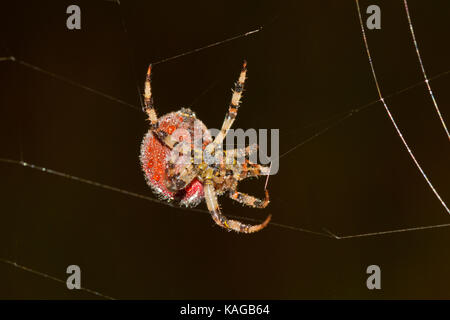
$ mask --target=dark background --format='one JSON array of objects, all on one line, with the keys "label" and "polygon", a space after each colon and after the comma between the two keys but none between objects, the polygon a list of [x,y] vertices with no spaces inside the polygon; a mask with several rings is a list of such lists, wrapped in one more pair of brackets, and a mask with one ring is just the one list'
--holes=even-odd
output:
[{"label": "dark background", "polygon": [[[140,142],[149,125],[140,109],[136,81],[142,86],[147,64],[263,27],[258,33],[154,66],[153,93],[159,115],[190,105],[208,127],[220,128],[243,58],[248,60],[247,90],[234,128],[279,128],[281,154],[337,121],[346,112],[378,99],[363,44],[354,1],[227,1],[219,2],[165,1],[123,1],[120,5],[107,1],[2,2],[0,55],[14,57],[137,106],[137,110],[11,61],[0,62],[0,157],[26,162],[153,197],[145,182],[138,160]],[[0,257],[65,280],[67,265],[78,264],[82,271],[82,286],[116,298],[174,299],[223,298],[231,299],[368,298],[450,298],[449,250],[450,228],[441,228],[338,240],[272,224],[258,234],[246,235],[227,232],[216,226],[207,213],[182,210],[12,164],[0,163]],[[260,219],[272,212],[274,223],[321,232],[326,228],[341,236],[450,223],[450,218],[434,196],[406,152],[380,102],[361,111],[281,159],[279,173],[270,179],[271,204],[264,211],[243,207],[223,196],[220,200],[224,214]],[[450,201],[449,142],[438,120],[424,83],[386,100],[416,155],[444,199]],[[383,94],[389,95],[423,80],[410,35],[402,1],[361,1],[364,18],[367,5],[377,4],[381,7],[382,29],[366,32]],[[419,45],[429,78],[450,69],[448,37],[449,1],[408,1]],[[3,263],[0,267],[0,298],[99,298],[84,291],[70,292],[65,285]],[[445,119],[450,123],[450,77],[444,75],[431,83]],[[366,268],[373,263],[382,267],[382,290],[370,291],[366,288]],[[66,30],[66,7],[72,3],[81,6],[82,28],[78,31]],[[243,182],[241,190],[263,197],[264,179]]]}]

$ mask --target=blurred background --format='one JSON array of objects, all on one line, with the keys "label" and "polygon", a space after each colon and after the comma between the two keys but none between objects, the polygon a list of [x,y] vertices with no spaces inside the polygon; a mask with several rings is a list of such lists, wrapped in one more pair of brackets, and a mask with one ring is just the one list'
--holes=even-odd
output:
[{"label": "blurred background", "polygon": [[[329,237],[324,228],[341,237],[450,223],[450,218],[426,184],[401,143],[381,103],[375,103],[351,115],[347,112],[378,100],[364,47],[354,1],[171,1],[76,1],[2,2],[0,57],[14,56],[17,61],[0,60],[0,158],[26,162],[154,198],[142,174],[138,158],[141,140],[149,125],[140,109],[137,83],[141,89],[148,64],[264,27],[259,32],[154,65],[153,92],[158,115],[190,106],[208,127],[220,128],[231,96],[230,90],[245,58],[248,62],[248,81],[235,128],[280,129],[280,154],[291,151],[282,157],[278,174],[270,178],[271,204],[264,210],[249,209],[225,197],[219,199],[224,214],[262,220],[271,212],[273,224],[252,236],[228,232],[216,226],[207,212],[183,210],[10,163],[0,162],[0,257],[66,281],[66,266],[73,264],[81,266],[82,286],[119,299],[337,299],[450,298],[449,250],[450,228],[360,236],[338,240]],[[414,49],[402,1],[360,1],[364,17],[367,6],[377,4],[381,9],[381,30],[366,31],[380,85],[388,105],[425,171],[445,200],[450,201],[449,145],[425,86]],[[449,1],[408,1],[424,64],[430,78],[450,69],[448,35]],[[69,291],[64,284],[7,264],[0,262],[0,299],[99,299],[86,291]],[[445,119],[450,123],[450,76],[442,75],[430,82]],[[66,29],[66,8],[73,3],[81,7],[81,30]],[[366,268],[373,264],[381,266],[381,290],[366,289]],[[242,182],[240,190],[263,198],[264,179]],[[331,126],[329,130],[306,143],[302,143]],[[99,91],[85,90],[74,82]],[[112,100],[98,92],[124,101]]]}]

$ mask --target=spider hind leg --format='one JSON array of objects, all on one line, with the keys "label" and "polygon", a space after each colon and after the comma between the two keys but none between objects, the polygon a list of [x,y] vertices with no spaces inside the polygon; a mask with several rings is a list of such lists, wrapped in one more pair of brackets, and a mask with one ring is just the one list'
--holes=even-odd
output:
[{"label": "spider hind leg", "polygon": [[217,201],[217,197],[213,187],[212,181],[206,181],[204,189],[205,194],[205,198],[207,205],[212,217],[216,224],[226,229],[235,231],[239,233],[253,233],[259,231],[267,226],[271,218],[271,215],[267,215],[269,216],[261,224],[253,225],[245,224],[235,220],[231,220],[222,215]]},{"label": "spider hind leg", "polygon": [[268,190],[265,190],[265,199],[263,200],[257,198],[253,196],[252,196],[235,190],[230,192],[230,198],[242,204],[250,207],[257,208],[261,209],[266,208],[270,201],[269,196]]}]

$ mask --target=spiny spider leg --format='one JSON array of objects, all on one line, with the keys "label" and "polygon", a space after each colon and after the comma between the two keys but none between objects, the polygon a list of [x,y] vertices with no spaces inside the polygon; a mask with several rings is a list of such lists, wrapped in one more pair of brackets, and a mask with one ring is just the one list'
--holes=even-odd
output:
[{"label": "spiny spider leg", "polygon": [[265,190],[265,199],[263,200],[257,198],[253,196],[240,192],[236,190],[232,190],[230,193],[230,198],[242,204],[250,207],[263,209],[264,208],[268,205],[270,201],[269,198],[269,194],[267,190]]},{"label": "spiny spider leg", "polygon": [[238,80],[235,84],[235,88],[234,88],[232,97],[231,102],[229,106],[228,112],[222,125],[221,131],[215,138],[210,148],[216,149],[220,144],[222,144],[225,137],[228,131],[231,127],[237,115],[237,111],[239,107],[240,101],[244,87],[246,76],[247,69],[246,68],[247,63],[245,60]]},{"label": "spiny spider leg", "polygon": [[151,71],[152,65],[150,64],[147,71],[145,83],[144,96],[144,106],[145,104],[144,111],[147,113],[149,121],[150,121],[152,128],[155,128],[157,124],[157,117],[153,104],[153,99],[151,89]]},{"label": "spiny spider leg", "polygon": [[236,159],[242,158],[249,157],[256,152],[258,148],[258,144],[252,144],[244,148],[236,148],[231,150],[227,150],[223,151],[223,158],[226,159],[225,163],[229,164],[233,164],[234,163]]},{"label": "spiny spider leg", "polygon": [[152,65],[150,64],[147,71],[145,83],[144,96],[144,110],[147,114],[150,122],[153,133],[157,136],[160,141],[165,143],[168,147],[172,149],[178,141],[173,137],[162,130],[158,130],[158,118],[154,106],[153,102],[153,98],[151,88],[151,77]]},{"label": "spiny spider leg", "polygon": [[238,169],[239,177],[238,181],[240,181],[246,178],[253,177],[257,177],[262,175],[266,176],[270,174],[270,167],[265,166],[258,164],[253,163],[249,162],[246,158],[245,163],[238,165]]},{"label": "spiny spider leg", "polygon": [[244,224],[238,221],[234,220],[230,220],[223,216],[218,205],[216,193],[214,189],[213,183],[210,179],[205,181],[204,186],[205,198],[207,205],[209,211],[210,211],[212,218],[216,223],[218,225],[229,230],[233,230],[237,232],[244,233],[253,233],[265,228],[271,219],[271,215],[268,216],[263,223],[256,225],[252,225]]}]

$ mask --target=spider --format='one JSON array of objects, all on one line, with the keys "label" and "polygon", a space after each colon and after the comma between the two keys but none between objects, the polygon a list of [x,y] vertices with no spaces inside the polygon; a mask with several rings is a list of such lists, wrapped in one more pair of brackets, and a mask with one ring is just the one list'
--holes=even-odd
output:
[{"label": "spider", "polygon": [[[222,149],[223,142],[236,117],[246,77],[246,62],[244,61],[239,78],[235,85],[229,107],[221,129],[217,136],[213,139],[207,127],[198,119],[193,111],[187,108],[158,117],[155,110],[151,90],[151,64],[148,69],[145,82],[144,101],[144,109],[150,122],[150,129],[143,139],[141,146],[140,159],[147,183],[158,197],[169,202],[176,201],[179,206],[194,207],[204,200],[211,215],[216,224],[226,229],[242,233],[254,233],[266,227],[271,218],[270,214],[262,224],[251,225],[228,219],[222,215],[218,202],[217,197],[228,192],[231,199],[249,207],[264,208],[269,204],[269,195],[266,188],[265,193],[265,199],[261,200],[250,195],[236,191],[239,181],[249,177],[257,177],[261,175],[269,175],[271,168],[248,161],[249,156],[257,149],[257,145],[252,145],[247,147],[224,151]],[[245,159],[239,163],[234,158],[240,154]]]}]

